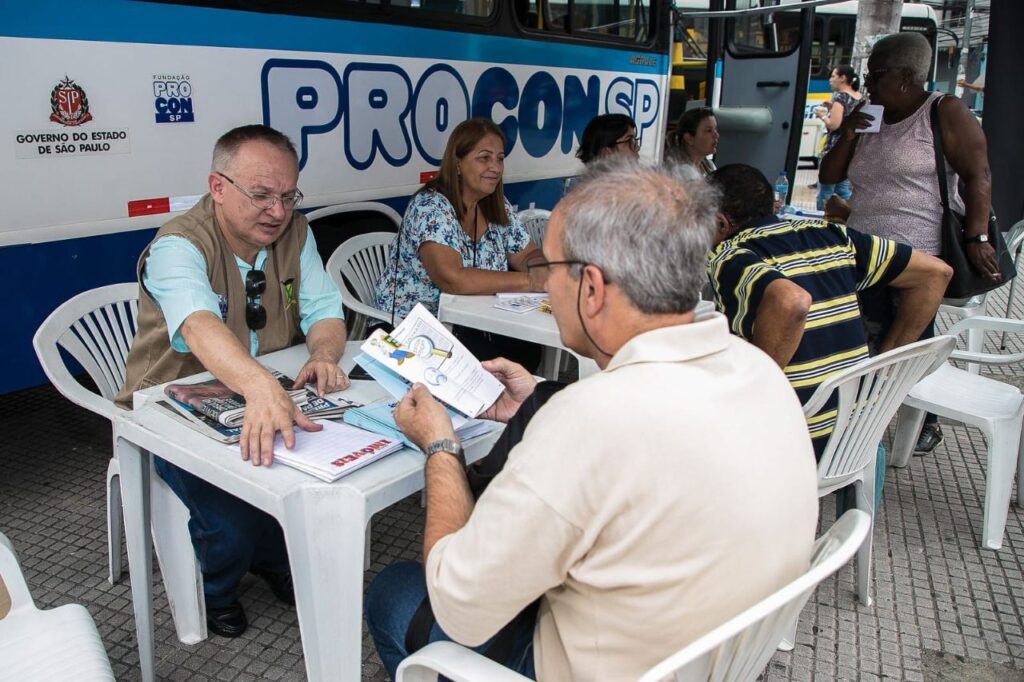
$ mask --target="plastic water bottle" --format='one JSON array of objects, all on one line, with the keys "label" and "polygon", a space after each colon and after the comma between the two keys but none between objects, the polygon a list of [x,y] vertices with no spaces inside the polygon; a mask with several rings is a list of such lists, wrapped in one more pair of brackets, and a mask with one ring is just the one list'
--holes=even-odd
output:
[{"label": "plastic water bottle", "polygon": [[786,203],[789,191],[789,182],[785,171],[784,170],[779,173],[775,182],[775,199],[784,207]]}]

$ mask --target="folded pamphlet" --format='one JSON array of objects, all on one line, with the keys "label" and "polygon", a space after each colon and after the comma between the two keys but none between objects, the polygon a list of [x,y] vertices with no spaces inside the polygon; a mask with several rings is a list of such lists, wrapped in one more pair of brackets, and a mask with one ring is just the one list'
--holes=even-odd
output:
[{"label": "folded pamphlet", "polygon": [[361,346],[362,354],[354,359],[396,399],[402,398],[412,383],[423,383],[436,398],[467,417],[474,418],[494,403],[504,390],[504,386],[492,375],[483,369],[479,361],[421,304],[417,304],[401,324],[389,334],[379,329]]},{"label": "folded pamphlet", "polygon": [[[376,433],[401,440],[406,445],[415,449],[419,449],[401,431],[394,420],[393,411],[398,402],[392,401],[380,401],[346,411],[343,419],[345,423]],[[464,442],[470,439],[488,433],[493,427],[493,423],[485,420],[469,419],[449,408],[448,410],[454,429],[460,440]]]},{"label": "folded pamphlet", "polygon": [[547,292],[499,292],[494,295],[498,300],[505,299],[521,299],[534,300],[538,302],[549,297]]},{"label": "folded pamphlet", "polygon": [[492,306],[496,309],[519,314],[526,313],[540,308],[543,299],[525,298],[512,298],[500,299]]},{"label": "folded pamphlet", "polygon": [[[277,434],[274,445],[274,461],[304,472],[327,482],[332,482],[403,447],[402,441],[342,423],[324,421],[322,431],[311,432],[295,429],[295,446],[291,449],[286,448],[281,435]],[[234,444],[233,449],[240,452],[239,446]]]}]

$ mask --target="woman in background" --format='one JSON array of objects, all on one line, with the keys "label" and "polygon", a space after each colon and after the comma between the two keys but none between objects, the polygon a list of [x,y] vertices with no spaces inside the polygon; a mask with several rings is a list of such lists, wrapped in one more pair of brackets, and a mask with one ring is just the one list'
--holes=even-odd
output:
[{"label": "woman in background", "polygon": [[685,111],[680,117],[669,139],[670,151],[680,159],[693,165],[705,176],[717,169],[710,157],[716,152],[719,138],[716,119],[711,108],[701,107]]},{"label": "woman in background", "polygon": [[[824,124],[828,132],[823,152],[823,156],[829,152],[839,138],[839,130],[845,114],[851,113],[864,98],[859,92],[859,78],[850,66],[844,64],[834,68],[829,79],[830,86],[833,91],[832,99],[816,110],[816,115]],[[844,178],[839,183],[825,183],[818,180],[817,209],[823,211],[827,200],[834,194],[847,201],[851,198],[850,180]]]},{"label": "woman in background", "polygon": [[639,156],[640,142],[637,137],[637,127],[632,118],[623,114],[604,114],[591,119],[584,130],[581,140],[580,147],[576,155],[585,165],[594,160],[612,154],[630,154],[634,157]]},{"label": "woman in background", "polygon": [[[388,263],[376,286],[376,308],[391,314],[395,322],[404,317],[420,302],[436,316],[441,292],[456,294],[494,294],[500,292],[524,292],[541,290],[530,282],[526,267],[529,262],[544,259],[541,251],[530,239],[503,193],[503,181],[505,138],[500,128],[490,120],[475,118],[459,123],[449,138],[437,176],[425,184],[412,198],[405,212],[400,229],[389,248]],[[504,355],[531,369],[539,362],[539,348],[522,342],[457,326],[454,333],[470,351],[484,359]]]}]

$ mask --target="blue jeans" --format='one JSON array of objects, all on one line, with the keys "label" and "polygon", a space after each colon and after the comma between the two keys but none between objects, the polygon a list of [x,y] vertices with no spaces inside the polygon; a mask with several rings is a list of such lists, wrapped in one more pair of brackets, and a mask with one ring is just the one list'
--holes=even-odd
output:
[{"label": "blue jeans", "polygon": [[223,608],[237,601],[237,587],[241,579],[251,568],[278,573],[290,571],[282,529],[273,517],[209,483],[158,457],[154,457],[154,465],[158,474],[184,503],[190,512],[189,528],[194,549],[203,573],[205,602],[208,608]]},{"label": "blue jeans", "polygon": [[817,210],[824,211],[826,201],[834,194],[845,200],[849,200],[852,194],[848,178],[836,184],[824,184],[819,181],[818,186],[818,191],[816,203]]},{"label": "blue jeans", "polygon": [[[394,564],[384,569],[372,582],[366,594],[365,609],[368,629],[374,641],[378,653],[391,679],[395,679],[397,669],[402,660],[412,653],[406,650],[406,634],[417,610],[427,595],[423,567],[419,562],[406,561]],[[482,645],[474,648],[477,653],[485,653],[500,635],[506,633],[513,643],[501,664],[531,679],[535,679],[532,642],[535,620],[531,618],[513,622]],[[452,640],[435,621],[430,631],[428,642]]]}]

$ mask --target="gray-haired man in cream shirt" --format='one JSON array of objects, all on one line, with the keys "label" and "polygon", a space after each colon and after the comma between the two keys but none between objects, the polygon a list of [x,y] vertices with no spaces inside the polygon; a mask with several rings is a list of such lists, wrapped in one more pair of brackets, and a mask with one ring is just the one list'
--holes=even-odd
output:
[{"label": "gray-haired man in cream shirt", "polygon": [[716,193],[691,171],[662,169],[619,158],[590,171],[554,210],[544,243],[546,286],[564,345],[596,361],[602,372],[562,389],[537,410],[533,398],[542,391],[524,368],[499,359],[485,364],[507,387],[488,415],[518,430],[530,419],[501,471],[474,503],[450,419],[422,385],[414,387],[395,410],[397,424],[428,454],[423,563],[397,564],[380,573],[367,596],[367,619],[385,667],[392,676],[404,655],[427,641],[450,639],[475,648],[507,666],[539,680],[634,680],[652,665],[778,589],[808,569],[817,516],[815,459],[798,399],[780,369],[762,351],[731,335],[721,314],[694,317],[717,210]]}]

